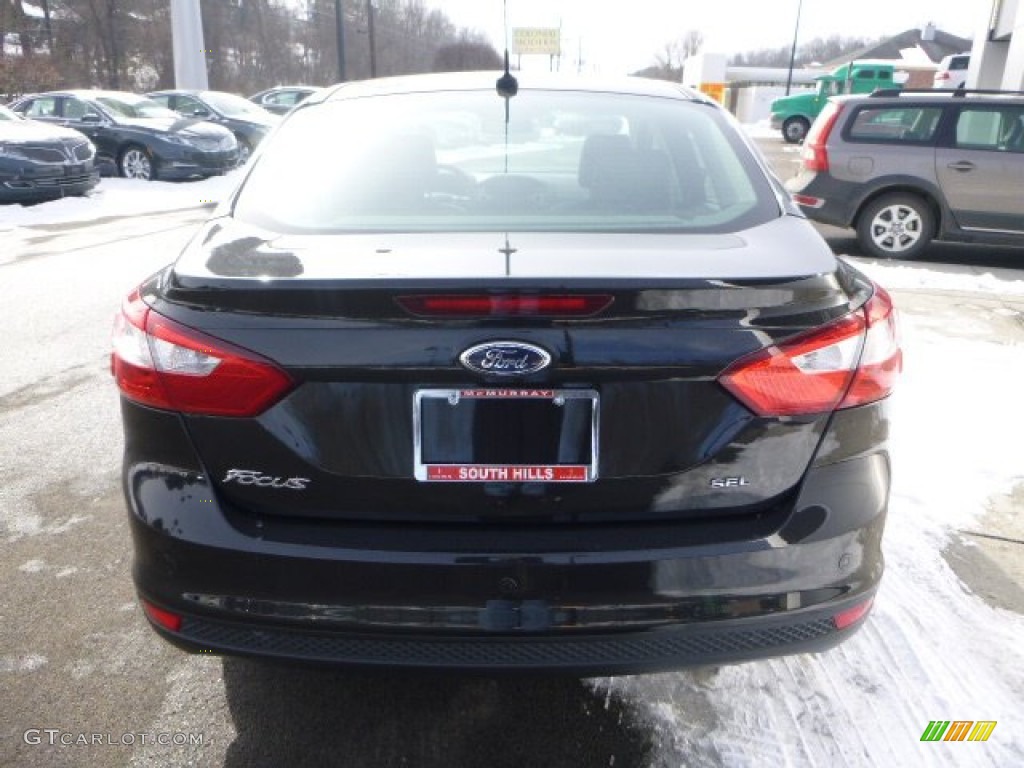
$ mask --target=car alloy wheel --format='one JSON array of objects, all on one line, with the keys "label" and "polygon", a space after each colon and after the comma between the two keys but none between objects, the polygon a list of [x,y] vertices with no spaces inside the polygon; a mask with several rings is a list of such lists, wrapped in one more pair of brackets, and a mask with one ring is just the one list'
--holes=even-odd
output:
[{"label": "car alloy wheel", "polygon": [[237,162],[238,166],[242,166],[246,164],[252,153],[251,147],[247,141],[240,137],[237,137],[238,151],[238,160]]},{"label": "car alloy wheel", "polygon": [[782,131],[785,142],[794,144],[800,143],[806,136],[809,129],[809,125],[807,121],[801,118],[789,118],[783,125]]},{"label": "car alloy wheel", "polygon": [[153,171],[152,162],[149,157],[143,149],[135,147],[131,147],[123,153],[121,161],[121,169],[122,175],[126,178],[146,180],[151,180],[153,177]]},{"label": "car alloy wheel", "polygon": [[873,202],[865,209],[858,227],[858,236],[862,247],[875,257],[911,259],[916,257],[927,247],[933,236],[933,216],[926,202],[920,198],[912,195],[886,195]]}]

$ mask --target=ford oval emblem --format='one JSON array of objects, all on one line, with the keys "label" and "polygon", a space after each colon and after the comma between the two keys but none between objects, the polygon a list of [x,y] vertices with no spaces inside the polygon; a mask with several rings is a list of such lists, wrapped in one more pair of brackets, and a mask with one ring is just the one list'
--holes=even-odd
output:
[{"label": "ford oval emblem", "polygon": [[537,346],[520,342],[504,341],[495,341],[476,345],[464,351],[459,358],[461,364],[474,372],[497,376],[521,376],[536,373],[546,368],[551,363],[551,354]]}]

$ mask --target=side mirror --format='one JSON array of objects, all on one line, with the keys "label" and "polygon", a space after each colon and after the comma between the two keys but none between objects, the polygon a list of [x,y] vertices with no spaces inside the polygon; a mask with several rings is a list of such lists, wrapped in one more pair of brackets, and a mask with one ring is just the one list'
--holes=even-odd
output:
[{"label": "side mirror", "polygon": [[82,116],[81,119],[82,122],[87,123],[97,124],[102,122],[101,116],[95,113],[87,113]]},{"label": "side mirror", "polygon": [[211,113],[207,109],[201,108],[197,108],[192,111],[192,116],[206,118],[211,116]]}]

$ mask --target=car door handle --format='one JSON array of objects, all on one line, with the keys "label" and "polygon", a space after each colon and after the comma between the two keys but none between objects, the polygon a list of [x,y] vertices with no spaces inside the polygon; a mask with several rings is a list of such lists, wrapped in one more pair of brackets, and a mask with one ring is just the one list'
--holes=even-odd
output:
[{"label": "car door handle", "polygon": [[975,169],[975,164],[969,161],[956,161],[947,165],[948,169],[964,172]]}]

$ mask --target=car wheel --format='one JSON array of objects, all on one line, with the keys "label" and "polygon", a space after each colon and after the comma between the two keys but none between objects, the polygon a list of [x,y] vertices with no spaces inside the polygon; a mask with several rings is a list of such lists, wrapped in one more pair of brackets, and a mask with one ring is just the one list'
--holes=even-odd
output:
[{"label": "car wheel", "polygon": [[792,144],[800,143],[806,136],[809,129],[809,123],[805,118],[799,117],[793,117],[788,119],[783,123],[782,130],[782,134],[785,141]]},{"label": "car wheel", "polygon": [[874,257],[888,259],[893,258],[912,259],[921,254],[933,238],[935,229],[934,215],[928,203],[921,197],[910,194],[886,194],[872,201],[865,207],[858,218],[857,229],[858,240],[864,250]]},{"label": "car wheel", "polygon": [[156,177],[154,165],[148,153],[141,147],[132,145],[126,148],[122,153],[119,160],[119,169],[122,176],[126,178],[146,180],[154,180]]},{"label": "car wheel", "polygon": [[252,153],[252,147],[245,139],[240,136],[236,136],[238,147],[238,160],[237,165],[242,166],[246,164]]}]

